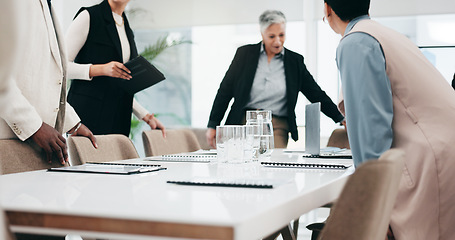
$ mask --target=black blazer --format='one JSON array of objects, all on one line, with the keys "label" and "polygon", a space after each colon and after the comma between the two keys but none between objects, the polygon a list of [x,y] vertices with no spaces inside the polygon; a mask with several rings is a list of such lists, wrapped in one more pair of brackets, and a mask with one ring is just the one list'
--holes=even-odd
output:
[{"label": "black blazer", "polygon": [[[209,128],[214,128],[219,125],[224,116],[230,100],[234,97],[234,101],[225,124],[241,124],[245,115],[246,110],[245,107],[248,102],[259,59],[261,43],[252,45],[246,45],[238,48],[234,58],[220,85],[212,107],[208,125]],[[337,107],[315,81],[305,66],[302,55],[293,52],[285,48],[284,59],[284,64],[286,80],[287,108],[287,119],[292,138],[296,141],[298,137],[295,115],[295,107],[299,91],[303,93],[310,102],[321,102],[321,111],[336,122],[340,122],[344,118],[338,110]]]},{"label": "black blazer", "polygon": [[[84,124],[95,134],[123,134],[128,136],[130,131],[132,108],[133,95],[126,92],[118,83],[125,80],[105,76],[95,77],[90,81],[73,79],[71,85],[68,95],[68,101],[74,108]],[[86,9],[90,15],[90,27],[86,42],[79,52],[75,59],[75,63],[85,64],[89,63],[94,64],[104,64],[113,61],[123,62],[121,44],[116,27],[108,1],[104,0],[101,4],[86,8],[81,8],[76,15]],[[130,47],[130,59],[138,55],[134,39],[134,35],[130,27],[125,14],[123,14],[125,28]]]}]

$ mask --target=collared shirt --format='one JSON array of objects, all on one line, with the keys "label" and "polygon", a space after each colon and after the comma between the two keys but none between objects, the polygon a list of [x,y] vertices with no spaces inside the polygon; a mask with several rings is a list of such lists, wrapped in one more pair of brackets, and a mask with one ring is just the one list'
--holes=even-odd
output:
[{"label": "collared shirt", "polygon": [[245,108],[271,110],[273,115],[284,117],[287,116],[287,110],[286,106],[287,102],[286,93],[286,82],[284,68],[284,49],[278,54],[273,57],[269,64],[263,43],[261,47],[258,65],[250,94],[250,99]]},{"label": "collared shirt", "polygon": [[[393,115],[393,102],[390,82],[386,72],[385,58],[381,46],[377,40],[368,34],[360,32],[356,32],[344,37],[341,41],[337,49],[336,59],[341,78],[346,114],[347,129],[354,162],[356,166],[365,161],[379,158],[382,153],[391,148],[393,139],[392,125]],[[349,23],[344,34],[345,35],[350,32],[356,23],[362,20],[369,19],[367,15],[353,19]]]}]

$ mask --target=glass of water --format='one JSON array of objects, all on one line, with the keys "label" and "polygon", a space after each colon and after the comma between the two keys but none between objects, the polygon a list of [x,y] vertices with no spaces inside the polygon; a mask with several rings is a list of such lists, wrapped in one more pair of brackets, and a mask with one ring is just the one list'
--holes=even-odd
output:
[{"label": "glass of water", "polygon": [[216,131],[216,136],[217,156],[218,162],[223,163],[245,163],[244,154],[245,130],[243,126],[239,125],[226,125],[224,126],[217,126]]},{"label": "glass of water", "polygon": [[244,157],[247,162],[251,161],[255,162],[258,161],[261,136],[261,130],[260,125],[246,125],[244,126],[245,130],[245,134],[244,153]]},{"label": "glass of water", "polygon": [[252,125],[257,123],[258,119],[261,119],[261,117],[263,121],[272,121],[272,111],[270,110],[249,110],[247,111],[246,112],[246,124],[248,125]]},{"label": "glass of water", "polygon": [[259,159],[260,160],[270,160],[274,147],[274,142],[273,129],[272,122],[264,122],[262,123],[258,123],[261,129],[262,134],[260,136],[260,142],[258,151]]},{"label": "glass of water", "polygon": [[260,129],[259,130],[260,139],[258,153],[258,160],[269,160],[271,156],[274,146],[273,128],[272,121],[272,114],[270,110],[254,110],[252,111],[247,111],[246,114],[247,125],[258,125]]}]

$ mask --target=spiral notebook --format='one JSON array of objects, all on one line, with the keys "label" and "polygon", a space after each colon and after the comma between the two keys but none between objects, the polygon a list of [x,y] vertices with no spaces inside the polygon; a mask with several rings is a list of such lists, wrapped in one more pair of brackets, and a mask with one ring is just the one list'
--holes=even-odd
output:
[{"label": "spiral notebook", "polygon": [[346,159],[352,159],[352,153],[350,149],[342,149],[334,147],[327,147],[325,148],[321,148],[320,153],[318,154],[312,154],[308,153],[303,149],[286,149],[282,152],[289,153],[301,153],[303,158],[325,158]]},{"label": "spiral notebook", "polygon": [[161,165],[149,164],[134,164],[112,163],[95,163],[86,163],[81,165],[71,166],[66,167],[52,168],[48,169],[48,171],[61,172],[89,173],[110,174],[117,174],[126,175],[157,171],[161,170],[165,170],[167,168],[162,168]]},{"label": "spiral notebook", "polygon": [[155,156],[146,158],[145,160],[152,161],[161,161],[180,162],[193,162],[208,163],[212,161],[216,160],[217,156],[216,157],[216,152],[204,153],[193,152],[193,153],[174,154]]},{"label": "spiral notebook", "polygon": [[262,165],[266,167],[288,168],[293,168],[314,169],[330,169],[343,170],[348,168],[352,165],[348,164],[339,164],[333,163],[335,164],[321,163],[300,163],[280,162],[261,162]]},{"label": "spiral notebook", "polygon": [[210,181],[209,180],[205,181],[193,181],[189,180],[191,181],[167,181],[167,183],[169,183],[181,185],[189,185],[202,186],[223,187],[228,187],[249,188],[269,188],[267,189],[274,188],[272,184],[263,183],[259,182],[243,181],[220,181],[216,180]]}]

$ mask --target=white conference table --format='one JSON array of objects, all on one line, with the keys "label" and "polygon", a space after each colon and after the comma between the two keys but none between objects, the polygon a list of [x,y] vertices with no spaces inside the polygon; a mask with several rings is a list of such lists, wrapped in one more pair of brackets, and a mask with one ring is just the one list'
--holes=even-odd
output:
[{"label": "white conference table", "polygon": [[[328,203],[336,199],[352,170],[332,170],[273,168],[265,167],[258,164],[242,164],[192,163],[145,161],[138,159],[124,161],[160,164],[168,170],[132,175],[121,175],[49,172],[44,170],[0,176],[0,203],[8,216],[13,232],[55,234],[59,235],[71,233],[94,237],[133,239],[133,237],[155,236],[162,237],[205,239],[232,239],[243,240],[260,239],[280,229],[303,214]],[[201,186],[188,186],[165,183],[169,180],[206,179],[209,178],[262,180],[275,183],[274,189],[244,188]],[[304,159],[298,154],[283,153],[281,149],[275,149],[271,161],[309,161],[314,162],[319,159]]]}]

